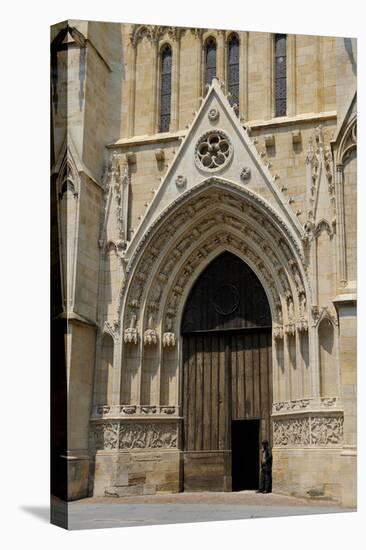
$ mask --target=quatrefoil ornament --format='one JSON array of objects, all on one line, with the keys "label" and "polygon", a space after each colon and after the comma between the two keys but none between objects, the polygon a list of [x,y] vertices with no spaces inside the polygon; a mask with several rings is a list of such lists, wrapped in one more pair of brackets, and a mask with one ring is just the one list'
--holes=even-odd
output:
[{"label": "quatrefoil ornament", "polygon": [[197,143],[195,150],[195,161],[197,166],[202,170],[211,172],[215,172],[220,170],[227,165],[231,158],[233,153],[232,145],[228,135],[221,130],[213,130],[204,134]]}]

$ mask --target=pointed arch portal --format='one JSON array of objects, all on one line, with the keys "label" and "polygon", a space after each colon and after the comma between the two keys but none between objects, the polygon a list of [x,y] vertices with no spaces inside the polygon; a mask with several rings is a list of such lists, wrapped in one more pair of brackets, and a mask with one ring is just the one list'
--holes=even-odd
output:
[{"label": "pointed arch portal", "polygon": [[237,256],[229,252],[223,252],[211,262],[201,274],[191,290],[185,304],[181,326],[183,353],[183,382],[182,386],[184,471],[184,490],[233,490],[252,489],[258,487],[260,439],[271,439],[270,418],[272,403],[271,313],[267,298],[261,283],[251,268]]}]

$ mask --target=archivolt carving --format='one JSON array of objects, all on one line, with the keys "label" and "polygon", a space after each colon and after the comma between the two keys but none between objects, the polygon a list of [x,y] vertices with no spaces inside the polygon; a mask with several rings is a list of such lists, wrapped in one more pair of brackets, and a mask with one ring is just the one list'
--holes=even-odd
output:
[{"label": "archivolt carving", "polygon": [[[146,235],[142,239],[145,245],[145,252],[134,269],[141,243],[135,254],[130,260],[126,270],[128,276],[131,280],[126,302],[124,326],[130,327],[132,315],[137,315],[138,320],[141,316],[142,303],[146,303],[145,316],[160,309],[163,294],[177,265],[182,265],[169,294],[162,332],[175,334],[175,317],[185,286],[203,260],[218,247],[230,246],[237,250],[251,262],[264,279],[267,290],[272,296],[272,303],[281,302],[279,295],[288,296],[296,289],[297,298],[293,297],[293,310],[298,307],[298,296],[305,291],[305,284],[293,252],[283,236],[272,220],[247,200],[237,197],[230,192],[216,187],[213,183],[210,189],[203,188],[200,193],[172,217],[165,212],[165,223],[158,224],[158,231],[147,240]],[[162,343],[172,345],[175,340],[171,337],[166,336]],[[177,242],[174,235],[178,230],[182,237]],[[189,252],[201,238],[199,248]],[[174,242],[174,246],[169,250],[169,242]],[[171,330],[167,328],[167,323],[173,324]],[[279,317],[277,323],[282,325],[283,321]],[[208,234],[208,239],[203,241],[204,234]],[[218,229],[213,235],[209,235],[214,229]],[[175,204],[181,203],[179,198]],[[275,246],[270,246],[273,241]]]},{"label": "archivolt carving", "polygon": [[136,326],[136,315],[132,314],[130,319],[130,323],[129,327],[125,329],[124,334],[124,342],[128,344],[129,343],[137,344],[138,340],[138,330]]},{"label": "archivolt carving", "polygon": [[242,251],[251,262],[257,266],[266,281],[267,288],[272,295],[273,302],[279,301],[279,295],[274,281],[269,271],[263,262],[255,252],[247,245],[234,235],[229,232],[223,230],[210,236],[208,239],[203,242],[199,249],[194,250],[190,256],[186,259],[184,265],[178,273],[172,286],[167,298],[166,316],[164,326],[166,330],[174,324],[184,290],[192,281],[194,274],[210,252],[219,247],[227,245],[237,250]]},{"label": "archivolt carving", "polygon": [[[285,234],[291,243],[302,262],[304,262],[302,250],[294,237],[280,216],[262,199],[248,189],[225,180],[223,180],[216,176],[211,177],[195,187],[195,193],[197,196],[193,207],[192,192],[189,190],[183,193],[164,210],[144,234],[130,259],[127,268],[127,272],[131,271],[141,250],[145,249],[147,242],[157,227],[167,222],[166,228],[174,222],[175,227],[181,226],[184,220],[192,219],[192,214],[205,208],[208,199],[210,203],[219,201],[242,212],[251,212],[254,219],[258,216],[264,213],[264,222],[266,227],[275,239],[281,239],[279,230],[274,227],[274,220]],[[183,206],[184,202],[189,202],[187,209],[183,208],[176,212],[178,206]],[[169,220],[169,214],[173,213],[173,220]],[[210,192],[208,196],[204,193],[208,189]],[[223,185],[226,190],[221,190]],[[291,252],[289,258],[293,256]]]},{"label": "archivolt carving", "polygon": [[144,344],[147,345],[156,345],[158,342],[158,336],[157,332],[155,328],[153,328],[153,317],[151,314],[148,321],[148,326],[144,334]]}]

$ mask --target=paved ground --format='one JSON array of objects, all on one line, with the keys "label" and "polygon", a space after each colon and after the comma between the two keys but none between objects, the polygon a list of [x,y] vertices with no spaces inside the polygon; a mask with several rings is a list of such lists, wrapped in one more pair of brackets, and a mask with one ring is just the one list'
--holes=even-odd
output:
[{"label": "paved ground", "polygon": [[337,513],[355,511],[350,508],[343,508],[331,501],[320,501],[308,500],[273,494],[257,494],[251,490],[234,493],[182,493],[171,495],[156,495],[145,497],[101,498],[93,498],[72,502],[68,504],[69,518],[69,529],[83,529],[113,527],[200,522],[299,515]]}]

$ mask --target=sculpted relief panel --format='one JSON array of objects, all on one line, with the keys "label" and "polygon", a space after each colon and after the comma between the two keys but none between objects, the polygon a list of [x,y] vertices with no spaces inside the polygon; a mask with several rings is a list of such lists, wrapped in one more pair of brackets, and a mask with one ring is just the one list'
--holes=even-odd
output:
[{"label": "sculpted relief panel", "polygon": [[178,448],[178,435],[177,424],[171,423],[157,423],[153,422],[149,423],[125,422],[126,423],[116,422],[107,422],[95,425],[94,436],[94,444],[96,450],[124,450],[147,449],[174,449]]},{"label": "sculpted relief panel", "polygon": [[298,418],[275,419],[273,423],[273,427],[274,445],[279,447],[306,446],[324,446],[341,445],[343,438],[343,416],[309,416]]}]

